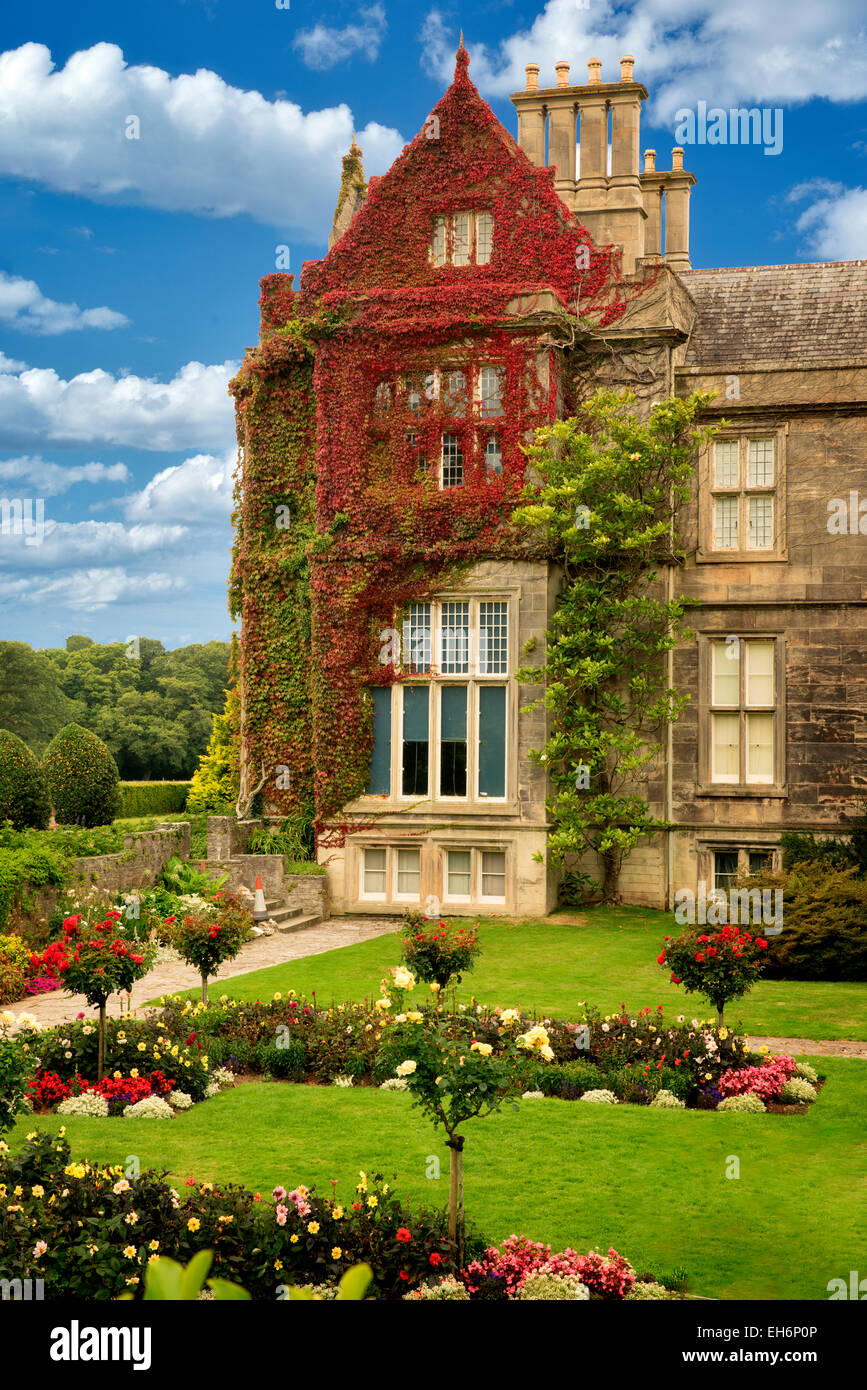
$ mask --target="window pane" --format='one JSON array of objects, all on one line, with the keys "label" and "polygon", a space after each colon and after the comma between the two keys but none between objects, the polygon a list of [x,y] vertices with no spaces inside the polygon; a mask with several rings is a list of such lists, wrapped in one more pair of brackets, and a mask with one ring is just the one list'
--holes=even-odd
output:
[{"label": "window pane", "polygon": [[712,729],[712,782],[739,782],[739,741],[740,719],[738,714],[721,713],[711,715]]},{"label": "window pane", "polygon": [[769,713],[747,715],[747,781],[752,782],[769,783],[773,782],[774,768],[774,715]]},{"label": "window pane", "polygon": [[419,675],[428,673],[431,665],[431,607],[429,603],[411,604],[403,623],[403,667],[410,673]]},{"label": "window pane", "polygon": [[406,440],[409,449],[409,453],[411,461],[419,470],[427,470],[427,461],[424,451],[424,446],[422,438],[418,433],[407,433]]},{"label": "window pane", "polygon": [[749,496],[749,536],[748,547],[756,549],[773,547],[773,497],[765,495]]},{"label": "window pane", "polygon": [[392,390],[391,383],[387,382],[381,382],[376,386],[375,397],[375,407],[376,413],[381,414],[385,413],[391,406],[392,402]]},{"label": "window pane", "polygon": [[391,764],[392,692],[390,687],[370,689],[374,710],[373,732],[374,739],[369,780],[367,786],[367,793],[373,795],[389,795],[391,790]]},{"label": "window pane", "polygon": [[717,496],[714,500],[714,546],[719,549],[736,548],[738,544],[738,514],[739,500],[738,496]]},{"label": "window pane", "polygon": [[485,264],[489,263],[492,253],[493,227],[493,218],[491,214],[486,212],[476,214],[477,238],[477,251],[476,258],[478,264]]},{"label": "window pane", "polygon": [[479,651],[479,673],[483,675],[508,675],[508,604],[504,601],[482,601],[479,607],[480,638]]},{"label": "window pane", "polygon": [[441,607],[440,650],[440,668],[443,674],[469,674],[469,601],[447,601]]},{"label": "window pane", "polygon": [[715,851],[714,856],[714,890],[725,892],[735,886],[738,874],[739,855],[737,850],[732,851]]},{"label": "window pane", "polygon": [[485,444],[485,471],[487,475],[502,475],[502,449],[498,434],[490,435]]},{"label": "window pane", "polygon": [[407,896],[418,897],[420,892],[420,850],[397,849],[397,893],[401,896]]},{"label": "window pane", "polygon": [[406,686],[403,690],[403,763],[402,790],[404,795],[427,797],[429,788],[428,768],[429,764],[429,688],[425,686]]},{"label": "window pane", "polygon": [[414,415],[420,414],[423,400],[424,379],[417,376],[407,376],[404,380],[404,385],[407,409]]},{"label": "window pane", "polygon": [[482,879],[481,892],[483,898],[505,899],[505,853],[493,852],[482,852]]},{"label": "window pane", "polygon": [[712,643],[713,678],[712,705],[717,706],[738,706],[740,697],[740,654],[741,643],[716,642]]},{"label": "window pane", "polygon": [[465,372],[458,370],[453,370],[445,373],[443,377],[442,398],[442,407],[445,413],[462,419],[466,414],[467,396],[467,386]]},{"label": "window pane", "polygon": [[715,441],[714,448],[714,486],[719,487],[734,487],[738,485],[739,475],[738,456],[739,444],[737,440]]},{"label": "window pane", "polygon": [[363,892],[367,895],[386,896],[386,849],[365,849],[363,861]]},{"label": "window pane", "polygon": [[479,691],[479,796],[505,797],[506,723],[506,688],[497,686],[480,686]]},{"label": "window pane", "polygon": [[471,896],[471,851],[453,851],[449,850],[447,854],[447,895],[451,898]]},{"label": "window pane", "polygon": [[480,370],[480,391],[481,413],[483,418],[501,417],[504,413],[502,403],[502,374],[500,368],[485,367]]},{"label": "window pane", "polygon": [[774,481],[774,439],[757,439],[749,441],[748,454],[747,485],[751,487],[756,486],[772,486]]},{"label": "window pane", "polygon": [[748,857],[750,874],[757,874],[772,871],[773,856],[771,851],[750,851]]},{"label": "window pane", "polygon": [[444,686],[441,693],[440,795],[452,797],[466,797],[467,791],[467,686]]},{"label": "window pane", "polygon": [[446,217],[438,216],[434,220],[431,248],[431,258],[434,266],[441,266],[445,264],[446,254]]},{"label": "window pane", "polygon": [[455,213],[454,218],[454,252],[453,263],[457,266],[465,266],[469,263],[470,251],[470,213]]},{"label": "window pane", "polygon": [[775,705],[774,690],[774,643],[770,641],[751,641],[746,644],[746,705],[751,706],[771,706]]},{"label": "window pane", "polygon": [[457,434],[445,433],[442,437],[442,485],[444,489],[461,485],[464,481],[463,450],[460,438]]}]

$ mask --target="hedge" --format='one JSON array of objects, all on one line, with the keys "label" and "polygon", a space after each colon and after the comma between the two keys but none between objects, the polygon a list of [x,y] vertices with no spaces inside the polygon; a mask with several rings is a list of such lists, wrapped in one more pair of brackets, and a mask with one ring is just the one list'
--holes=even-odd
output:
[{"label": "hedge", "polygon": [[120,786],[122,801],[120,816],[124,818],[182,812],[185,808],[191,782],[148,781],[150,782],[121,782]]}]

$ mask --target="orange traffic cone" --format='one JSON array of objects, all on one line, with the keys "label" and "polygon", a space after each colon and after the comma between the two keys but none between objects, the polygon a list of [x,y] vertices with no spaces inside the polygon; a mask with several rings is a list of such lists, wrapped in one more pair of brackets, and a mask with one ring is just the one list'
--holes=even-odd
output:
[{"label": "orange traffic cone", "polygon": [[261,878],[257,875],[255,888],[254,905],[252,915],[255,920],[263,920],[268,917],[268,913],[265,903],[265,898]]}]

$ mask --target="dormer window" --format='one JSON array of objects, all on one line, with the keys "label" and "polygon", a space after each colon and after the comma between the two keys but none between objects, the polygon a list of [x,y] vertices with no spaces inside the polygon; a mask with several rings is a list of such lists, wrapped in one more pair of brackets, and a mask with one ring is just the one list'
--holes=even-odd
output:
[{"label": "dormer window", "polygon": [[464,211],[435,216],[430,246],[430,261],[436,268],[448,265],[463,267],[473,264],[484,265],[490,262],[493,246],[493,218],[489,212]]}]

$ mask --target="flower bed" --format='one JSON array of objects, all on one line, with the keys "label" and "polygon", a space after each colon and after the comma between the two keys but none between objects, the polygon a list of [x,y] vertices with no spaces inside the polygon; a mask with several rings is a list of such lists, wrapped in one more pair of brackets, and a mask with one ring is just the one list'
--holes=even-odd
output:
[{"label": "flower bed", "polygon": [[[743,1036],[728,1028],[682,1015],[666,1021],[661,1006],[606,1015],[586,1005],[577,1020],[532,1019],[515,1009],[491,1009],[475,1004],[455,1008],[445,1016],[448,1034],[466,1042],[467,1051],[497,1057],[508,1038],[545,1036],[541,1046],[523,1046],[514,1065],[516,1091],[575,1101],[595,1092],[609,1092],[618,1103],[651,1105],[662,1092],[666,1097],[657,1108],[715,1108],[725,1097],[756,1089],[764,1101],[774,1101],[796,1070],[793,1058],[768,1058],[766,1049],[751,1053]],[[444,1016],[431,1005],[396,1005],[390,996],[402,989],[393,979],[377,1001],[322,1007],[313,999],[276,995],[270,1002],[240,1003],[225,997],[207,1008],[176,997],[166,1000],[162,1018],[169,1036],[202,1040],[212,1061],[243,1071],[282,1079],[332,1085],[338,1077],[395,1090],[406,1055],[406,1026],[428,1027]]]},{"label": "flower bed", "polygon": [[[46,1298],[111,1299],[128,1290],[140,1297],[144,1268],[161,1254],[186,1264],[199,1249],[214,1251],[214,1273],[244,1286],[256,1300],[282,1300],[291,1285],[334,1286],[350,1266],[364,1261],[374,1272],[373,1297],[388,1300],[459,1297],[482,1300],[528,1297],[565,1297],[563,1280],[582,1284],[587,1293],[569,1295],[589,1299],[623,1300],[636,1286],[635,1270],[617,1251],[551,1254],[550,1248],[513,1235],[497,1250],[478,1235],[468,1235],[467,1267],[458,1269],[455,1249],[445,1234],[445,1214],[437,1209],[410,1209],[381,1177],[360,1172],[356,1189],[344,1199],[333,1184],[328,1196],[298,1185],[291,1191],[280,1185],[267,1194],[190,1179],[178,1190],[154,1170],[128,1177],[122,1168],[73,1161],[62,1129],[59,1135],[30,1134],[21,1152],[12,1155],[0,1140],[0,1237],[6,1278],[43,1278]],[[542,1287],[523,1294],[530,1276],[547,1278],[553,1292]]]}]

